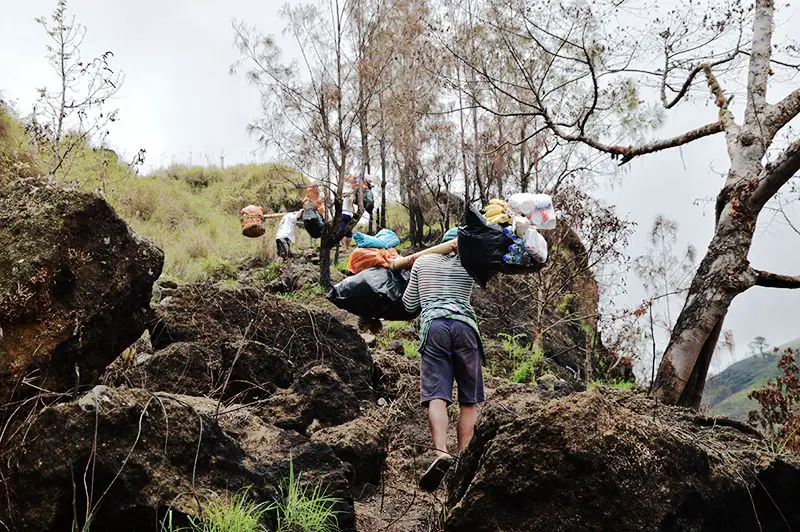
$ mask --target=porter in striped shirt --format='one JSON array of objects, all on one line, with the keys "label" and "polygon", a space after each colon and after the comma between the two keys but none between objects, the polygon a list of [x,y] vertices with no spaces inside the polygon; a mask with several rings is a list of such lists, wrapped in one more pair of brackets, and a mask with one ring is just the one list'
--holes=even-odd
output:
[{"label": "porter in striped shirt", "polygon": [[476,315],[470,303],[474,282],[461,264],[457,255],[425,255],[416,260],[412,268],[410,280],[403,297],[403,304],[410,313],[421,307],[420,326],[421,352],[425,345],[430,324],[434,319],[443,318],[458,320],[466,323],[478,334]]},{"label": "porter in striped shirt", "polygon": [[[404,306],[411,312],[421,308],[420,321],[421,352],[420,365],[420,403],[428,409],[428,416],[436,457],[420,479],[419,485],[422,490],[434,492],[452,463],[452,455],[447,451],[448,407],[453,401],[453,381],[457,381],[459,409],[457,436],[458,450],[462,452],[472,438],[477,417],[477,404],[485,401],[481,366],[482,351],[475,313],[470,303],[473,281],[461,264],[457,255],[423,255],[413,265],[410,280],[403,297]],[[455,239],[457,230],[451,229],[442,237],[445,242]]]}]

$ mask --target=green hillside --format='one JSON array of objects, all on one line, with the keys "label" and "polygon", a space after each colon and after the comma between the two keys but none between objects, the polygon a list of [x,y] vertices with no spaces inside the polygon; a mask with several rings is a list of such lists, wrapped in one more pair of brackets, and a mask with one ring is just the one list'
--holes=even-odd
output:
[{"label": "green hillside", "polygon": [[756,408],[756,403],[746,397],[751,390],[762,388],[767,379],[776,377],[782,373],[777,366],[779,356],[787,347],[796,350],[800,347],[800,339],[796,339],[778,347],[778,353],[770,353],[764,356],[758,355],[752,356],[733,364],[720,373],[709,378],[706,383],[704,398],[704,403],[709,409],[712,414],[745,421],[749,411]]},{"label": "green hillside", "polygon": [[[236,264],[251,257],[265,257],[274,255],[274,237],[277,221],[267,223],[267,235],[258,239],[249,239],[241,236],[238,210],[248,204],[259,204],[272,213],[299,207],[305,185],[305,179],[293,169],[277,164],[245,164],[223,168],[193,166],[172,166],[145,176],[139,176],[112,151],[85,145],[69,165],[64,180],[84,190],[99,192],[138,234],[155,241],[165,252],[164,274],[182,281],[221,280],[237,277]],[[41,175],[46,167],[45,155],[31,151],[23,126],[13,111],[0,102],[0,183],[14,178]],[[309,240],[301,237],[299,244],[309,244]]]}]

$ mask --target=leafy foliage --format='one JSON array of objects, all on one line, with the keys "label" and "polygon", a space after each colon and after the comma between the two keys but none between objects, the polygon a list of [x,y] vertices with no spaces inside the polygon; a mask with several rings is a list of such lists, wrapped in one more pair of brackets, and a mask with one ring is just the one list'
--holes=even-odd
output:
[{"label": "leafy foliage", "polygon": [[405,358],[416,359],[420,358],[419,347],[419,342],[412,340],[405,340],[403,343],[403,351]]},{"label": "leafy foliage", "polygon": [[526,383],[535,382],[536,376],[540,373],[544,363],[544,352],[540,347],[534,346],[529,342],[526,341],[525,335],[510,335],[505,333],[501,333],[503,349],[507,355],[511,358],[514,368],[510,377],[510,381],[518,383]]},{"label": "leafy foliage", "polygon": [[784,373],[773,380],[769,379],[763,388],[749,392],[748,397],[756,400],[760,404],[760,409],[749,412],[749,420],[751,424],[758,426],[764,431],[768,442],[776,449],[800,453],[800,368],[795,352],[788,348],[781,357],[777,365]]}]

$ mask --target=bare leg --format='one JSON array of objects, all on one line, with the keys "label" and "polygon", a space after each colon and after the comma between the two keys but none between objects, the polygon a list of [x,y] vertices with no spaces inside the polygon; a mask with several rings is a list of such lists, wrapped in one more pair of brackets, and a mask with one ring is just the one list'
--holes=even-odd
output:
[{"label": "bare leg", "polygon": [[436,450],[437,458],[450,456],[447,452],[447,436],[448,422],[447,403],[441,399],[434,399],[429,402],[428,410],[429,424],[434,446]]},{"label": "bare leg", "polygon": [[467,446],[471,440],[474,434],[474,430],[477,418],[477,405],[473,404],[469,405],[461,404],[460,407],[457,425],[457,439],[459,452],[463,451]]}]

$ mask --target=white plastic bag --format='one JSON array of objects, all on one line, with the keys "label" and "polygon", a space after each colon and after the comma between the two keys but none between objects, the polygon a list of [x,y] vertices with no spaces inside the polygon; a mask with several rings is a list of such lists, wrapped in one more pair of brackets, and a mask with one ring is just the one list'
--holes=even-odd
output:
[{"label": "white plastic bag", "polygon": [[508,200],[509,208],[512,212],[519,213],[527,217],[531,222],[535,226],[539,229],[554,229],[556,226],[556,214],[553,205],[551,196],[544,194],[518,193],[510,196]]},{"label": "white plastic bag", "polygon": [[516,216],[512,219],[513,230],[515,234],[521,238],[523,238],[531,224],[530,220],[524,216],[520,215]]},{"label": "white plastic bag", "polygon": [[548,256],[548,250],[547,243],[544,238],[534,227],[530,227],[525,234],[524,241],[524,246],[527,252],[531,255],[533,259],[539,263],[546,263]]}]

